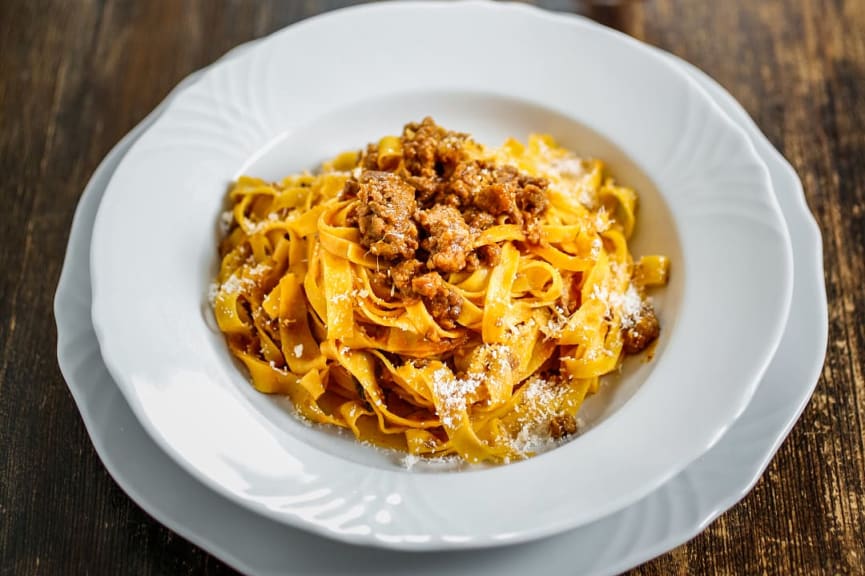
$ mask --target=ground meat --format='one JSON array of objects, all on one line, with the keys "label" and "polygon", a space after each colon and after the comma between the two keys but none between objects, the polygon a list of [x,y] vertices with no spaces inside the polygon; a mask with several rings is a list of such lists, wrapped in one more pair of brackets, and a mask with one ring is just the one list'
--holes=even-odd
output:
[{"label": "ground meat", "polygon": [[514,223],[522,224],[522,218],[516,203],[516,195],[518,184],[519,172],[512,166],[496,166],[491,170],[490,177],[486,179],[483,185],[475,190],[473,200],[474,205],[496,217],[505,214],[513,216]]},{"label": "ground meat", "polygon": [[501,247],[496,244],[489,244],[477,248],[476,253],[481,263],[488,267],[492,267],[498,264],[501,253]]},{"label": "ground meat", "polygon": [[538,215],[546,209],[548,203],[546,195],[547,181],[541,178],[535,178],[522,173],[512,166],[490,166],[483,162],[471,161],[462,164],[456,168],[453,179],[448,188],[453,195],[459,197],[462,204],[467,203],[479,209],[481,214],[485,213],[494,218],[505,216],[509,222],[520,225],[533,223]]},{"label": "ground meat", "polygon": [[482,231],[494,225],[496,221],[494,216],[485,211],[474,208],[469,208],[463,212],[464,219],[471,228],[478,231]]},{"label": "ground meat", "polygon": [[441,276],[436,272],[428,272],[413,279],[411,284],[414,292],[421,296],[430,313],[443,328],[451,329],[456,327],[456,322],[461,312],[461,297],[445,283]]},{"label": "ground meat", "polygon": [[507,183],[495,183],[482,189],[474,196],[474,205],[494,216],[498,216],[507,214],[515,216],[517,221],[513,223],[522,224],[522,216],[517,209],[515,201],[513,187]]},{"label": "ground meat", "polygon": [[443,178],[451,178],[454,170],[459,163],[465,159],[465,152],[463,146],[467,135],[451,132],[447,132],[447,136],[439,142],[437,148],[437,159],[436,172],[440,174]]},{"label": "ground meat", "polygon": [[356,198],[359,190],[359,184],[357,180],[353,178],[351,178],[346,181],[340,194],[340,200],[347,200],[351,199]]},{"label": "ground meat", "polygon": [[425,264],[415,259],[411,259],[402,261],[390,270],[390,278],[393,286],[402,296],[407,297],[413,295],[412,282],[413,278],[426,270]]},{"label": "ground meat", "polygon": [[437,200],[440,196],[439,191],[441,187],[441,182],[437,177],[417,176],[408,174],[404,177],[416,190],[416,197],[417,201],[420,206],[428,206],[436,204]]},{"label": "ground meat", "polygon": [[493,172],[491,168],[487,163],[475,160],[471,160],[459,164],[454,170],[453,174],[447,187],[447,192],[449,196],[455,199],[457,205],[471,205],[473,199],[477,192],[492,183]]},{"label": "ground meat", "polygon": [[378,161],[378,145],[370,143],[362,153],[357,164],[364,170],[379,170]]},{"label": "ground meat", "polygon": [[[402,133],[403,163],[396,172],[415,190],[415,200],[419,209],[427,211],[442,205],[454,207],[463,212],[463,220],[476,230],[483,230],[499,222],[507,222],[523,226],[529,242],[536,242],[540,234],[539,228],[533,225],[547,206],[546,190],[549,183],[544,179],[530,176],[509,165],[498,166],[489,161],[470,158],[465,148],[468,135],[445,130],[428,117],[421,122],[407,124]],[[360,157],[359,166],[366,171],[378,171],[377,148],[370,144]],[[360,192],[348,182],[341,197],[348,198]],[[378,237],[379,230],[375,230],[370,239],[371,244],[384,239]],[[380,246],[382,252],[394,253],[393,247]]]},{"label": "ground meat", "polygon": [[[346,225],[357,227],[361,234],[361,243],[372,255],[388,260],[382,271],[371,278],[374,291],[379,295],[399,293],[402,298],[418,297],[414,281],[430,270],[444,274],[496,265],[500,258],[500,246],[492,245],[473,248],[479,233],[499,223],[509,223],[521,225],[528,243],[538,242],[541,231],[538,217],[547,207],[547,181],[519,171],[516,167],[473,158],[467,135],[449,131],[435,124],[430,117],[421,122],[406,124],[401,137],[402,162],[387,171],[380,171],[377,145],[371,144],[361,152],[358,163],[360,175],[348,179],[339,198],[345,200],[355,200],[346,218]],[[459,300],[440,290],[437,296],[424,295],[425,302],[443,318],[449,318],[447,311],[459,306]],[[418,283],[426,292],[429,287],[428,283]]]},{"label": "ground meat", "polygon": [[441,129],[434,125],[430,118],[426,118],[420,123],[410,123],[405,126],[402,134],[404,155],[406,167],[410,174],[417,176],[435,177],[437,175],[435,170],[437,141],[441,139]]},{"label": "ground meat", "polygon": [[463,145],[466,139],[467,135],[446,130],[436,124],[430,117],[426,117],[421,123],[410,123],[405,126],[402,137],[403,143],[403,151],[406,169],[412,176],[435,177],[449,177],[457,165],[464,157]]},{"label": "ground meat", "polygon": [[573,416],[572,416],[566,414],[557,416],[551,419],[549,423],[549,432],[552,437],[558,439],[570,434],[574,434],[577,430],[577,425]]},{"label": "ground meat", "polygon": [[442,205],[437,205],[427,210],[418,211],[415,218],[429,235],[422,243],[423,248],[431,253],[427,262],[428,268],[445,272],[456,272],[466,268],[466,258],[472,252],[474,238],[471,230],[458,210],[452,206]]},{"label": "ground meat", "polygon": [[465,271],[472,272],[478,269],[480,266],[481,261],[476,252],[472,252],[466,256],[466,265],[464,269]]},{"label": "ground meat", "polygon": [[369,250],[371,254],[389,259],[400,258],[412,258],[418,246],[418,231],[411,217],[416,210],[415,192],[414,188],[397,175],[388,172],[364,171],[357,183],[357,197],[360,202],[356,212],[358,227],[361,233],[361,244]]},{"label": "ground meat", "polygon": [[627,328],[623,329],[623,347],[626,354],[636,354],[646,349],[658,336],[660,332],[660,328],[658,320],[650,303],[643,301],[640,313],[631,326]]},{"label": "ground meat", "polygon": [[548,184],[543,180],[540,185],[535,182],[539,179],[531,179],[531,181],[523,184],[517,189],[516,196],[516,203],[519,210],[527,214],[534,216],[541,214],[547,208],[548,201],[544,190]]}]

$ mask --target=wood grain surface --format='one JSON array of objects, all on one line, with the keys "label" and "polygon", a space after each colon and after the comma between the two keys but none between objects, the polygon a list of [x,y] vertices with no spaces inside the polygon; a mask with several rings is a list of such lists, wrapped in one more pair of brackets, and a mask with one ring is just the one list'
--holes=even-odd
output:
[{"label": "wood grain surface", "polygon": [[[237,44],[257,38],[313,14],[353,3],[335,1],[145,0],[1,0],[0,5],[0,337],[0,574],[232,574],[233,570],[153,521],[115,485],[98,459],[57,366],[52,303],[75,205],[90,175],[104,155],[186,75],[210,63]],[[646,0],[596,8],[584,2],[539,2],[547,8],[579,12],[680,56],[706,71],[738,98],[774,144],[790,160],[802,178],[808,200],[823,233],[830,318],[828,355],[817,390],[805,413],[754,490],[694,540],[632,571],[636,575],[701,574],[865,574],[865,376],[865,1],[861,0]]]}]

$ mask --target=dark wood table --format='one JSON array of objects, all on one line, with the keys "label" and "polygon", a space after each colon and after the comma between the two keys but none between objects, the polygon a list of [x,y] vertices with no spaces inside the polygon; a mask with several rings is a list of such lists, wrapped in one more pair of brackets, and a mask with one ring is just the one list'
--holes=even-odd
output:
[{"label": "dark wood table", "polygon": [[[0,10],[0,324],[0,574],[230,574],[231,569],[152,520],[114,484],[95,453],[57,366],[52,304],[73,212],[85,184],[102,157],[187,74],[208,64],[233,47],[319,12],[353,3],[337,1],[234,1],[2,0]],[[721,82],[740,101],[801,176],[809,203],[823,232],[830,321],[828,356],[816,393],[798,424],[752,493],[692,541],[634,570],[632,574],[865,574],[865,270],[865,3],[861,0],[736,0],[732,1],[648,0],[603,8],[565,0],[540,3],[549,8],[580,12],[689,60]]]}]

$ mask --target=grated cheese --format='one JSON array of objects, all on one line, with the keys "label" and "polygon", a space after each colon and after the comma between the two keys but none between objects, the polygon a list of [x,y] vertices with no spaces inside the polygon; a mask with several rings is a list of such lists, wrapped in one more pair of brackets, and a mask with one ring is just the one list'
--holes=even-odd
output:
[{"label": "grated cheese", "polygon": [[555,409],[562,399],[564,388],[540,377],[534,377],[524,385],[524,389],[522,393],[522,404],[517,412],[518,416],[517,422],[520,426],[518,433],[510,441],[511,447],[516,451],[524,456],[546,451],[558,445],[560,441],[552,437],[550,430],[550,423],[553,418],[560,415]]},{"label": "grated cheese", "polygon": [[464,463],[459,457],[454,455],[448,456],[425,457],[412,454],[408,454],[401,458],[401,465],[407,470],[412,470],[416,465],[420,464],[424,466],[440,466],[444,465],[453,466],[458,466]]},{"label": "grated cheese", "polygon": [[209,304],[213,307],[220,290],[220,285],[215,282],[209,285],[208,292],[208,298]]},{"label": "grated cheese", "polygon": [[471,374],[464,378],[456,378],[445,366],[433,372],[433,386],[435,395],[442,400],[441,408],[437,407],[437,414],[445,426],[450,427],[454,425],[454,419],[460,411],[465,409],[468,400],[476,391],[483,381],[479,374]]},{"label": "grated cheese", "polygon": [[234,216],[232,211],[228,210],[221,213],[218,223],[220,234],[224,236],[230,229],[232,225],[234,220]]},{"label": "grated cheese", "polygon": [[639,293],[633,284],[629,284],[625,292],[610,291],[608,287],[597,285],[593,288],[592,297],[602,302],[605,306],[608,314],[618,314],[621,319],[622,328],[629,328],[638,323],[642,315],[643,301]]},{"label": "grated cheese", "polygon": [[347,294],[342,293],[340,294],[333,295],[330,299],[330,303],[336,304],[343,301],[349,300],[349,295]]},{"label": "grated cheese", "polygon": [[611,222],[611,218],[607,213],[605,208],[602,205],[597,212],[594,219],[594,226],[598,234],[602,233],[609,229]]},{"label": "grated cheese", "polygon": [[557,177],[562,178],[578,179],[584,177],[587,173],[583,160],[575,156],[566,156],[566,157],[554,160],[549,166],[549,170]]}]

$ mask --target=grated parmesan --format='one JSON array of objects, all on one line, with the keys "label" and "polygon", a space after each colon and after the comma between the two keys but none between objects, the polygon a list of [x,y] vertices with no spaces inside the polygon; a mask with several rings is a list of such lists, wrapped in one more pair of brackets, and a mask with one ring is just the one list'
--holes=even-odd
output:
[{"label": "grated parmesan", "polygon": [[596,236],[592,241],[591,246],[591,257],[596,260],[598,259],[603,246],[601,238]]},{"label": "grated parmesan", "polygon": [[518,414],[517,423],[520,427],[516,435],[509,440],[512,448],[523,456],[527,456],[549,450],[561,442],[553,437],[550,430],[550,423],[552,419],[560,415],[554,408],[561,402],[565,388],[540,377],[534,377],[525,384],[522,393],[522,406],[517,405],[520,409],[514,411]]},{"label": "grated parmesan", "polygon": [[208,292],[208,300],[211,307],[215,306],[216,299],[218,296],[220,289],[220,284],[214,282],[209,285]]},{"label": "grated parmesan", "polygon": [[221,213],[218,223],[220,234],[224,236],[230,229],[232,225],[234,220],[234,216],[232,211],[228,210]]},{"label": "grated parmesan", "polygon": [[464,378],[457,378],[445,367],[441,367],[433,373],[433,386],[436,397],[442,399],[441,407],[437,407],[437,414],[445,426],[450,427],[455,424],[454,419],[459,411],[464,410],[469,397],[474,394],[483,381],[479,374],[471,374]]},{"label": "grated parmesan", "polygon": [[584,161],[578,157],[574,156],[566,156],[566,157],[554,160],[549,166],[549,170],[557,177],[562,178],[578,179],[583,177],[587,174]]},{"label": "grated parmesan", "polygon": [[600,234],[608,230],[611,224],[611,219],[607,213],[605,208],[602,205],[597,212],[594,219],[594,226],[598,234]]},{"label": "grated parmesan", "polygon": [[246,288],[253,286],[253,282],[246,278],[242,278],[236,275],[231,275],[221,286],[221,290],[229,294],[234,294],[242,292]]},{"label": "grated parmesan", "polygon": [[401,460],[402,467],[407,470],[411,470],[417,465],[433,467],[446,466],[460,466],[464,463],[457,455],[425,457],[412,454],[406,454]]},{"label": "grated parmesan", "polygon": [[270,362],[269,360],[269,366],[273,369],[281,373],[282,374],[286,374],[289,372],[288,371],[278,366],[275,362],[275,361],[271,360]]},{"label": "grated parmesan", "polygon": [[628,328],[638,323],[642,315],[643,303],[642,298],[636,288],[633,284],[629,284],[625,292],[610,291],[608,287],[598,285],[594,286],[592,293],[592,297],[602,302],[605,306],[608,314],[618,314],[621,319],[622,328]]}]

